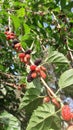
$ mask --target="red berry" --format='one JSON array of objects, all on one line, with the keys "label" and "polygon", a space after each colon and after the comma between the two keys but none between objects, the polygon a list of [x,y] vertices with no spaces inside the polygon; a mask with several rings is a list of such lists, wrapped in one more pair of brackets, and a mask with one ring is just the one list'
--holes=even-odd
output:
[{"label": "red berry", "polygon": [[30,68],[31,71],[34,71],[36,69],[36,65],[31,65]]},{"label": "red berry", "polygon": [[46,103],[50,101],[50,99],[47,95],[45,98],[44,96],[43,103]]},{"label": "red berry", "polygon": [[31,76],[32,73],[31,70],[27,77],[27,81],[29,82],[33,81],[33,78]]},{"label": "red berry", "polygon": [[37,77],[37,73],[35,72],[34,71],[31,75],[31,76],[33,79]]},{"label": "red berry", "polygon": [[71,118],[73,119],[73,111],[71,114]]},{"label": "red berry", "polygon": [[71,114],[70,107],[68,105],[64,105],[62,109],[61,115],[62,113],[62,118],[66,121],[72,120],[71,119]]},{"label": "red berry", "polygon": [[38,59],[33,63],[37,66],[40,64],[42,60],[41,59]]},{"label": "red berry", "polygon": [[27,63],[28,61],[25,55],[24,59],[24,63]]},{"label": "red berry", "polygon": [[24,62],[25,53],[20,53],[19,56],[21,62]]},{"label": "red berry", "polygon": [[14,48],[18,51],[22,50],[21,43],[18,43],[14,45]]},{"label": "red berry", "polygon": [[9,36],[8,34],[6,37],[7,40],[10,40],[11,38],[10,34]]},{"label": "red berry", "polygon": [[30,59],[30,55],[28,54],[26,54],[24,58],[24,63],[29,64]]},{"label": "red berry", "polygon": [[28,59],[30,59],[30,55],[28,54],[27,53],[25,57]]},{"label": "red berry", "polygon": [[54,98],[52,98],[52,100],[53,104],[59,108],[60,108],[60,105],[58,101]]},{"label": "red berry", "polygon": [[9,33],[9,31],[4,32],[7,36]]},{"label": "red berry", "polygon": [[44,71],[46,71],[46,68],[44,66],[40,66],[40,69]]},{"label": "red berry", "polygon": [[40,75],[44,80],[46,77],[46,75],[44,71],[40,70]]},{"label": "red berry", "polygon": [[18,90],[21,90],[22,89],[19,85],[18,88]]},{"label": "red berry", "polygon": [[19,53],[19,58],[24,58],[25,57],[25,53]]},{"label": "red berry", "polygon": [[17,48],[17,51],[21,51],[22,49],[21,45],[20,47]]},{"label": "red berry", "polygon": [[14,39],[15,38],[15,34],[11,32],[7,31],[5,32],[7,40]]},{"label": "red berry", "polygon": [[38,67],[36,67],[35,71],[38,72],[40,72],[40,68]]},{"label": "red berry", "polygon": [[16,45],[15,43],[15,48],[19,48],[17,47],[21,46],[21,43],[17,43]]},{"label": "red berry", "polygon": [[14,39],[16,37],[11,35],[10,34],[10,39]]},{"label": "red berry", "polygon": [[15,36],[15,35],[12,31],[10,34],[11,36]]}]

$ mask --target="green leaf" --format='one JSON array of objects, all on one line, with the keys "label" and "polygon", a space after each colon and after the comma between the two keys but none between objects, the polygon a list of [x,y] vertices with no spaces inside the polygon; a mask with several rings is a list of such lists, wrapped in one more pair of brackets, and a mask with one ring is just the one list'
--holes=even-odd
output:
[{"label": "green leaf", "polygon": [[53,129],[48,129],[51,130],[55,130]]},{"label": "green leaf", "polygon": [[11,114],[10,114],[5,111],[2,113],[1,112],[0,119],[0,123],[4,124],[3,125],[4,130],[21,130],[20,126],[19,125],[19,121],[16,119],[18,118],[16,118]]},{"label": "green leaf", "polygon": [[60,0],[56,0],[57,5],[59,1]]},{"label": "green leaf", "polygon": [[22,35],[20,40],[22,45],[22,47],[25,49],[28,47],[26,46],[30,46],[32,42],[32,38],[33,40],[32,36],[33,35],[27,34],[23,36]]},{"label": "green leaf", "polygon": [[5,69],[5,67],[1,65],[0,66],[0,71],[6,70]]},{"label": "green leaf", "polygon": [[53,63],[62,63],[60,64],[67,63],[65,64],[69,63],[69,62],[65,56],[61,53],[57,51],[55,51],[49,50],[48,58],[45,59],[46,62]]},{"label": "green leaf", "polygon": [[30,27],[26,24],[24,22],[24,26],[25,34],[26,35],[30,33]]},{"label": "green leaf", "polygon": [[14,24],[15,29],[17,30],[20,26],[20,19],[17,17],[13,15],[11,17]]},{"label": "green leaf", "polygon": [[[34,80],[34,82],[29,83],[31,84],[27,83],[27,85],[28,87],[24,97],[22,99],[20,104],[19,109],[25,108],[27,110],[25,111],[30,111],[30,112],[38,106],[38,104],[40,104],[42,100],[42,99],[43,98],[39,97],[41,92],[41,88],[42,88],[41,84],[39,80],[37,81],[38,80]],[[34,105],[35,101],[36,103],[34,107]],[[36,107],[35,108],[35,106],[36,106]]]},{"label": "green leaf", "polygon": [[73,1],[72,1],[67,4],[69,5],[66,5],[65,9],[68,9],[66,10],[71,11],[71,8],[73,8]]},{"label": "green leaf", "polygon": [[72,69],[65,71],[60,77],[59,82],[60,83],[58,83],[60,88],[64,88],[69,86],[72,85],[73,85],[73,69]]},{"label": "green leaf", "polygon": [[23,8],[19,8],[21,9],[17,10],[17,16],[20,17],[24,17],[25,13],[25,9]]},{"label": "green leaf", "polygon": [[71,48],[69,49],[73,49],[73,39],[69,38],[68,41],[68,46]]},{"label": "green leaf", "polygon": [[39,23],[37,23],[40,28],[44,28],[43,27],[40,21],[37,22]]},{"label": "green leaf", "polygon": [[55,109],[54,105],[53,105],[50,103],[45,103],[47,104],[43,104],[43,105],[38,107],[33,113],[30,120],[28,125],[26,129],[27,130],[50,130],[48,129],[60,130],[59,126],[58,125],[60,124],[56,125],[55,120],[57,117],[55,114]]},{"label": "green leaf", "polygon": [[61,8],[63,9],[64,8],[66,4],[66,0],[62,0],[60,1],[61,3]]}]

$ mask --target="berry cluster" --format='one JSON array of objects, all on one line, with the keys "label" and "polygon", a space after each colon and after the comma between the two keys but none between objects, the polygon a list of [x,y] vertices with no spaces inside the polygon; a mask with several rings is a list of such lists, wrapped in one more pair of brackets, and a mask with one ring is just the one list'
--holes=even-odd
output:
[{"label": "berry cluster", "polygon": [[[46,79],[47,75],[46,74],[46,68],[43,66],[39,64],[43,61],[40,59],[38,59],[33,62],[35,63],[30,63],[31,56],[30,55],[32,51],[30,50],[28,50],[24,51],[24,50],[21,45],[21,44],[17,39],[13,39],[13,42],[12,47],[18,52],[19,52],[18,56],[21,62],[25,64],[25,65],[29,65],[30,69],[30,71],[27,77],[27,81],[30,82],[34,80],[35,78],[40,77],[44,79]],[[50,98],[49,96],[45,96],[47,97],[44,97],[43,101],[44,103],[47,102],[51,101],[57,108],[60,108],[60,103],[54,98]],[[9,31],[8,29],[5,34],[8,35]],[[20,90],[21,88],[19,85],[18,89]]]},{"label": "berry cluster", "polygon": [[26,64],[29,64],[30,62],[30,54],[26,53],[19,53],[19,57],[20,61]]},{"label": "berry cluster", "polygon": [[43,99],[43,103],[47,103],[51,101],[57,108],[60,108],[60,103],[55,99],[57,98],[52,98],[48,96],[45,96]]},{"label": "berry cluster", "polygon": [[[19,42],[15,43],[17,44],[13,44],[14,49],[17,51],[21,51],[22,50],[21,43]],[[14,41],[13,40],[13,42],[14,42]]]},{"label": "berry cluster", "polygon": [[16,39],[14,38],[16,38],[15,34],[9,31],[9,29],[6,29],[5,35],[6,33],[7,40],[12,39],[13,41],[13,45],[12,45],[14,49],[18,52],[20,52],[18,55],[19,58],[21,62],[25,63],[25,64],[30,66],[30,71],[27,77],[27,81],[30,82],[34,79],[38,77],[42,77],[44,80],[46,77],[46,68],[43,66],[37,66],[41,63],[41,59],[39,59],[35,60],[34,64],[31,64],[30,61],[31,56],[30,58],[31,50],[28,50],[24,51],[24,49],[22,47],[20,42]]},{"label": "berry cluster", "polygon": [[[23,49],[20,42],[16,39],[15,38],[14,40],[15,36],[13,33],[14,38],[13,36],[13,44],[12,45],[14,49],[18,52],[19,52],[18,56],[21,62],[25,64],[25,65],[29,65],[30,69],[30,71],[27,77],[27,81],[30,82],[34,80],[35,78],[40,77],[43,79],[46,79],[47,75],[46,74],[46,68],[44,66],[40,65],[41,61],[41,59],[38,59],[33,62],[35,63],[31,63],[31,61],[30,63],[31,57],[30,55],[32,51],[30,50],[23,51],[25,50]],[[46,96],[43,100],[43,102],[47,102],[51,101],[57,108],[60,108],[60,104],[57,100],[56,98],[51,98],[48,96]],[[8,31],[10,30],[6,30],[5,34],[8,36],[8,35],[12,35],[13,34]],[[54,96],[52,95],[51,95],[52,97]],[[20,90],[20,87],[19,88]]]},{"label": "berry cluster", "polygon": [[73,119],[73,113],[72,113],[70,108],[69,105],[64,105],[62,108],[62,113],[61,111],[62,117],[65,121],[69,121]]},{"label": "berry cluster", "polygon": [[[27,81],[30,82],[37,77],[42,77],[44,80],[46,77],[46,68],[43,66],[37,66],[37,64],[36,65],[34,64],[30,66],[30,71],[27,78]],[[37,63],[38,63],[36,59],[35,63]],[[39,60],[38,59],[38,61],[39,61]]]},{"label": "berry cluster", "polygon": [[9,31],[9,27],[8,29],[7,27],[5,33],[7,41],[8,40],[17,38],[16,37],[16,35],[12,32]]},{"label": "berry cluster", "polygon": [[[30,50],[23,51],[25,50],[23,49],[20,42],[16,39],[13,38],[15,38],[15,34],[14,36],[13,34],[14,37],[12,38],[11,36],[10,40],[11,38],[13,42],[12,47],[18,52],[19,52],[18,56],[21,62],[25,64],[26,66],[29,65],[30,69],[30,71],[27,77],[27,81],[30,82],[34,80],[35,78],[40,77],[43,79],[46,79],[47,75],[46,74],[46,68],[44,66],[40,65],[40,64],[42,60],[40,59],[35,60],[34,63],[32,63],[30,62],[31,58],[30,54],[31,54],[32,51]],[[51,101],[57,108],[60,108],[60,103],[55,99],[57,98],[50,98],[49,96],[45,96],[47,97],[44,97],[43,101],[44,103],[47,102]],[[12,33],[8,32],[10,31],[8,30],[4,33],[8,36],[8,35],[12,35]],[[19,85],[18,89],[20,90],[21,88]],[[8,38],[7,40],[9,40]],[[53,96],[52,94],[51,96]]]},{"label": "berry cluster", "polygon": [[17,40],[13,40],[13,47],[17,52],[21,51],[22,52],[18,54],[20,61],[26,64],[29,64],[30,62],[30,56],[31,50],[28,50],[24,52],[23,53],[23,49],[20,42]]}]

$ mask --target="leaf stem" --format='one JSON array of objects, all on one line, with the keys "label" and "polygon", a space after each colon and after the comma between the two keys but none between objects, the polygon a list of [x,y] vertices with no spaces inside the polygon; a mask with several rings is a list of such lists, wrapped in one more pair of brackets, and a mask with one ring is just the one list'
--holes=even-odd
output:
[{"label": "leaf stem", "polygon": [[10,15],[10,11],[8,9],[8,16],[9,14],[8,20],[8,24],[9,30],[11,33],[12,28],[11,30],[11,20]]},{"label": "leaf stem", "polygon": [[42,82],[46,88],[50,93],[50,95],[51,93],[53,97],[57,98],[57,97],[51,89],[46,83],[42,77],[41,80]]},{"label": "leaf stem", "polygon": [[41,80],[46,89],[49,91],[52,96],[56,99],[63,105],[63,104],[60,98],[57,96],[56,95],[47,84],[42,77]]}]

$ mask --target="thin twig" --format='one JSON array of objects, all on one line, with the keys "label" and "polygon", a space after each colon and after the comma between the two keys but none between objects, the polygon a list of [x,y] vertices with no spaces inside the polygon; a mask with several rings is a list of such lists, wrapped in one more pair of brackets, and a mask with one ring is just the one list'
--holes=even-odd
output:
[{"label": "thin twig", "polygon": [[11,33],[12,28],[11,30],[11,20],[10,15],[10,11],[8,11],[8,16],[9,14],[8,20],[8,24],[9,30]]},{"label": "thin twig", "polygon": [[7,85],[13,88],[17,88],[17,85],[13,84],[15,83],[10,83],[2,81],[2,85],[3,84]]},{"label": "thin twig", "polygon": [[61,99],[58,97],[56,95],[47,84],[42,77],[41,80],[46,89],[48,90],[53,97],[61,103],[61,105],[63,105]]}]

